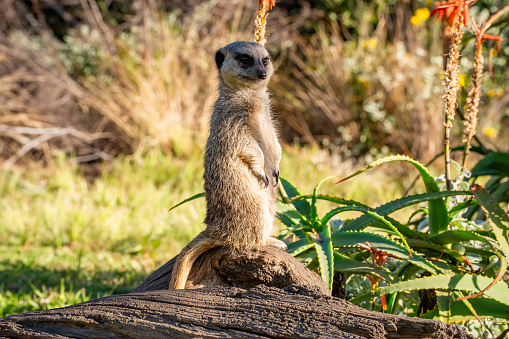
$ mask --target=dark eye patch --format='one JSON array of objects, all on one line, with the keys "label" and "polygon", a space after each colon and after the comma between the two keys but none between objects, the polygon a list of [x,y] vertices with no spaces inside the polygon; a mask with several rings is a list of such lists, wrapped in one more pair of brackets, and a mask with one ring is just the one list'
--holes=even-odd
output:
[{"label": "dark eye patch", "polygon": [[250,56],[246,54],[238,54],[235,59],[241,63],[241,67],[243,68],[247,68],[254,65],[254,59]]}]

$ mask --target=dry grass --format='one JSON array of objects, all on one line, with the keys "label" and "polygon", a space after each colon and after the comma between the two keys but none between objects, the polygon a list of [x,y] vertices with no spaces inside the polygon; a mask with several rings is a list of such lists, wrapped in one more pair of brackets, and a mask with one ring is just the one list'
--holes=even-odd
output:
[{"label": "dry grass", "polygon": [[[388,42],[374,32],[369,39],[350,41],[343,38],[339,27],[334,23],[319,26],[317,33],[308,41],[303,38],[294,39],[288,53],[288,62],[279,74],[273,87],[276,96],[283,99],[277,102],[279,109],[285,111],[284,118],[286,123],[294,129],[309,143],[324,142],[348,157],[361,154],[372,146],[379,149],[385,145],[418,159],[426,159],[440,150],[441,123],[439,114],[441,103],[439,74],[441,70],[441,57],[425,50],[425,43],[439,44],[434,36],[427,37],[416,29],[408,29],[412,46],[399,41]],[[288,73],[294,81],[287,81]],[[422,139],[415,136],[427,136]]]},{"label": "dry grass", "polygon": [[[204,143],[211,106],[215,99],[217,86],[213,56],[217,49],[233,40],[251,40],[258,1],[227,1],[211,0],[182,5],[186,12],[168,11],[156,0],[133,2],[125,22],[114,24],[114,15],[93,0],[72,1],[72,14],[79,24],[67,29],[63,38],[53,32],[39,15],[32,16],[16,2],[8,1],[5,10],[0,16],[0,157],[14,165],[41,158],[50,164],[59,150],[77,157],[75,161],[85,162],[159,147],[168,153],[191,153],[193,148]],[[280,4],[271,12],[267,30],[269,35],[267,45],[278,69],[272,85],[275,109],[282,118],[283,140],[322,145],[347,158],[391,152],[404,153],[424,162],[441,151],[440,81],[441,57],[439,25],[431,21],[420,27],[410,24],[413,5],[398,3],[391,7],[360,2],[352,12],[358,33],[353,36],[344,27],[328,23],[323,14],[303,4],[302,11],[289,17]],[[13,127],[28,127],[37,129],[24,134]],[[58,128],[51,135],[39,128]],[[378,24],[374,27],[370,19],[376,16]],[[78,133],[66,133],[68,127],[74,128]]]},{"label": "dry grass", "polygon": [[[204,136],[210,109],[216,95],[216,71],[211,57],[217,49],[231,41],[242,39],[250,35],[252,8],[246,3],[227,4],[217,1],[205,2],[194,8],[193,12],[184,17],[174,13],[166,14],[159,12],[152,1],[138,8],[142,20],[126,32],[116,31],[104,22],[95,1],[82,4],[86,23],[73,30],[63,43],[42,27],[36,34],[29,35],[19,31],[0,34],[0,121],[4,126],[0,145],[2,153],[9,156],[20,146],[32,145],[29,153],[45,155],[48,162],[58,149],[63,149],[69,153],[78,150],[79,155],[94,154],[105,148],[100,139],[109,138],[106,148],[108,153],[143,151],[149,148],[158,147],[176,152],[192,151],[194,138]],[[13,128],[21,126],[35,128],[62,127],[75,126],[89,138],[61,138],[62,134],[36,140],[29,135]],[[62,147],[61,143],[71,143],[70,147]]]}]

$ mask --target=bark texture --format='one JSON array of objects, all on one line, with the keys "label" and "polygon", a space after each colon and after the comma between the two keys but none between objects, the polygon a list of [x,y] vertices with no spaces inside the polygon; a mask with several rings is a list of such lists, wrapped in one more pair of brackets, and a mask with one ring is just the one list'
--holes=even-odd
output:
[{"label": "bark texture", "polygon": [[310,271],[292,257],[282,251],[271,249],[256,252],[231,254],[224,249],[218,248],[203,254],[196,263],[189,279],[193,287],[206,286],[199,289],[167,290],[173,260],[164,265],[150,276],[130,294],[111,296],[63,308],[22,314],[0,319],[0,337],[21,338],[187,338],[366,338],[471,338],[463,327],[448,325],[437,321],[404,317],[368,311],[340,299],[331,297],[316,273]]}]

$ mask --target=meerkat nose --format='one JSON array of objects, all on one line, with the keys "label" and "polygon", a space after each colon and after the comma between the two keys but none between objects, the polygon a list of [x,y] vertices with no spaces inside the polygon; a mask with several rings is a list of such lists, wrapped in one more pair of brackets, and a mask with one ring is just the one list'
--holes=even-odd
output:
[{"label": "meerkat nose", "polygon": [[265,71],[262,71],[258,72],[258,78],[261,79],[266,79],[266,75],[267,75]]}]

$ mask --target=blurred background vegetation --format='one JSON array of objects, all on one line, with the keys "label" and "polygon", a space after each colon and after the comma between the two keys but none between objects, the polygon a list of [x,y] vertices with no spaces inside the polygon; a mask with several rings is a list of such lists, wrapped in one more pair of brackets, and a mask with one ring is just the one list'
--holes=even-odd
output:
[{"label": "blurred background vegetation", "polygon": [[[217,49],[234,40],[252,40],[257,1],[191,0],[156,1],[98,0],[4,0],[0,14],[0,316],[32,310],[61,306],[108,294],[128,292],[159,265],[171,258],[201,229],[205,203],[196,201],[168,214],[167,208],[187,197],[201,191],[202,155],[212,105],[216,99],[217,76],[212,56]],[[277,69],[270,86],[274,109],[280,120],[281,139],[285,142],[281,173],[307,192],[326,175],[351,173],[352,169],[384,155],[401,153],[425,163],[442,151],[443,118],[442,113],[443,41],[440,21],[428,17],[433,1],[387,0],[361,1],[340,0],[312,1],[279,0],[269,16],[267,45]],[[509,98],[509,45],[504,43],[499,54],[493,47],[489,51],[494,76],[485,75],[477,143],[493,149],[508,152]],[[330,188],[336,194],[375,206],[401,195],[413,179],[405,166],[371,172],[368,179]],[[473,34],[468,32],[463,47],[460,107],[464,107],[473,59]],[[506,2],[502,0],[479,1],[470,12],[482,21]],[[495,25],[489,32],[509,40],[509,24]],[[436,166],[435,176],[443,173],[442,166]]]}]

